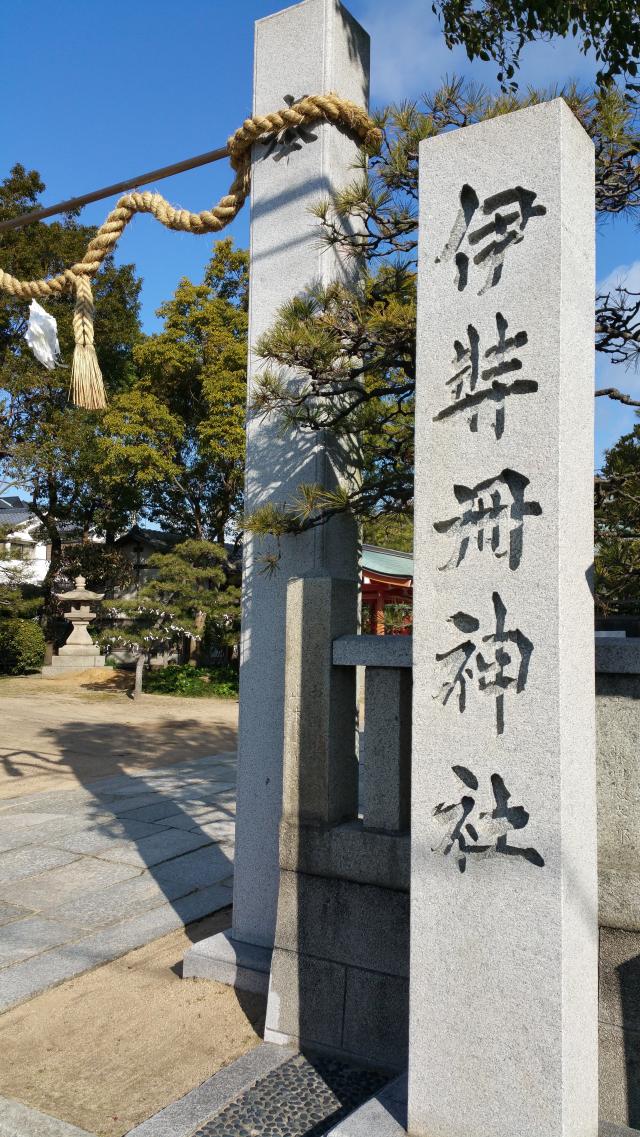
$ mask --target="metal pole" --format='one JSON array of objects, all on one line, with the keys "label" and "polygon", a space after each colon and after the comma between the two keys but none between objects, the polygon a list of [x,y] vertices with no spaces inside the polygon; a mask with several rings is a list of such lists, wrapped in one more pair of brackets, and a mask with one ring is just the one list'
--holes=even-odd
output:
[{"label": "metal pole", "polygon": [[0,233],[20,228],[53,215],[79,209],[85,205],[146,184],[207,164],[215,162],[228,156],[228,150],[226,146],[168,166],[164,167],[83,195],[56,204],[45,208],[34,210],[14,218],[0,222]]}]

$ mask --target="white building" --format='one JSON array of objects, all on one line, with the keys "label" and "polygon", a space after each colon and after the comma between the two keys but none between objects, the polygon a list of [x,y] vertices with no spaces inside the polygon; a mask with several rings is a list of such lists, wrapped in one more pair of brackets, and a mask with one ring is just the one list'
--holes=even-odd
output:
[{"label": "white building", "polygon": [[1,495],[0,500],[0,525],[5,535],[0,541],[0,552],[11,553],[11,558],[0,559],[0,581],[14,576],[18,560],[25,566],[22,576],[23,583],[40,584],[46,576],[51,554],[51,546],[35,536],[40,528],[40,521],[30,513],[28,504],[17,495]]}]

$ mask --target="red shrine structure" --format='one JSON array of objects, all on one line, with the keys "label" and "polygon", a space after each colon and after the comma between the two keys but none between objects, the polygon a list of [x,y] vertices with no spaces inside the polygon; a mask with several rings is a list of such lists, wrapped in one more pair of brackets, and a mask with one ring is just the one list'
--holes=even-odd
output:
[{"label": "red shrine structure", "polygon": [[411,634],[412,622],[413,559],[410,553],[364,544],[362,548],[361,590],[362,600],[362,629],[365,633],[382,635],[387,634]]}]

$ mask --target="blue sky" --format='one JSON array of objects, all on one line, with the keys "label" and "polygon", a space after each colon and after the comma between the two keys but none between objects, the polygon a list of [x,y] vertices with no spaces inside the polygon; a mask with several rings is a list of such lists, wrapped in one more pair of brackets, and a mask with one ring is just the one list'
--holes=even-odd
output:
[{"label": "blue sky", "polygon": [[[183,0],[140,0],[125,5],[121,0],[16,0],[3,6],[0,52],[0,177],[17,161],[39,170],[47,186],[46,201],[60,200],[222,145],[228,135],[251,110],[253,21],[284,6],[276,0]],[[493,66],[480,63],[469,66],[463,51],[448,52],[428,0],[350,0],[349,8],[372,35],[372,104],[377,106],[432,90],[445,75],[461,74],[492,86]],[[118,259],[134,262],[143,281],[142,306],[144,328],[150,332],[159,325],[154,310],[172,293],[182,275],[199,280],[211,249],[211,239],[167,232],[149,217],[136,217],[118,245]],[[549,87],[570,77],[588,85],[595,69],[568,40],[526,48],[520,82]],[[637,229],[629,220],[614,220],[598,225],[598,280],[628,280],[640,290],[640,258]],[[162,191],[173,203],[199,210],[225,192],[230,179],[228,165],[222,162],[159,183]],[[596,458],[635,422],[634,412],[599,398],[596,403]],[[618,386],[640,397],[639,376],[598,360],[598,386]],[[248,242],[248,214],[246,210],[228,230],[239,244]],[[88,223],[100,223],[112,201],[87,206],[81,217]]]}]

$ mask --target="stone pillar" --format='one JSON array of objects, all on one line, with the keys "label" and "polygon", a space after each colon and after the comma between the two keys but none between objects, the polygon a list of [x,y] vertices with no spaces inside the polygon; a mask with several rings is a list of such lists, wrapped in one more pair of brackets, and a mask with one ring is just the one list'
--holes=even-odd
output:
[{"label": "stone pillar", "polygon": [[406,1062],[408,942],[408,897],[401,867],[408,853],[408,835],[366,831],[358,820],[358,764],[355,751],[356,706],[355,667],[334,665],[333,644],[341,637],[357,639],[357,583],[326,576],[312,576],[289,582],[287,609],[283,815],[281,828],[279,901],[265,1027],[265,1041],[300,1049],[320,1047],[340,1057],[368,1061],[395,1070]]},{"label": "stone pillar", "polygon": [[357,582],[321,575],[290,580],[287,593],[283,784],[282,814],[287,821],[298,824],[311,822],[328,825],[358,818],[358,763],[356,753],[356,708],[355,669],[333,667],[333,641],[340,636],[355,634],[357,630],[358,596]]},{"label": "stone pillar", "polygon": [[[288,431],[283,438],[280,423],[255,416],[250,408],[263,365],[255,353],[257,341],[271,327],[281,306],[316,280],[328,281],[355,272],[354,263],[341,264],[337,252],[320,245],[318,224],[309,207],[348,184],[358,152],[356,143],[330,124],[285,134],[276,146],[256,144],[253,155],[251,213],[250,345],[246,474],[246,505],[248,512],[265,503],[284,504],[293,500],[301,482],[333,486],[341,475],[339,460],[327,437]],[[343,517],[301,536],[283,538],[278,551],[271,541],[248,535],[244,545],[237,833],[233,928],[235,958],[242,956],[242,943],[270,949],[273,943],[278,891],[278,829],[282,804],[285,613],[287,582],[292,577],[315,572],[356,581],[358,570],[358,531],[352,519]],[[365,107],[368,103],[369,37],[337,0],[306,0],[256,23],[253,111],[264,114],[306,94],[333,91]],[[276,572],[266,574],[264,557],[277,551],[281,554]]]},{"label": "stone pillar", "polygon": [[412,677],[410,669],[382,667],[367,667],[365,675],[364,777],[363,814],[365,827],[393,832],[409,829],[411,741],[411,701]]},{"label": "stone pillar", "polygon": [[597,1133],[597,926],[593,615],[590,588],[593,548],[594,159],[591,142],[564,102],[559,99],[423,142],[420,149],[421,231],[419,276],[412,800],[409,1133],[434,1137],[590,1137]]}]

